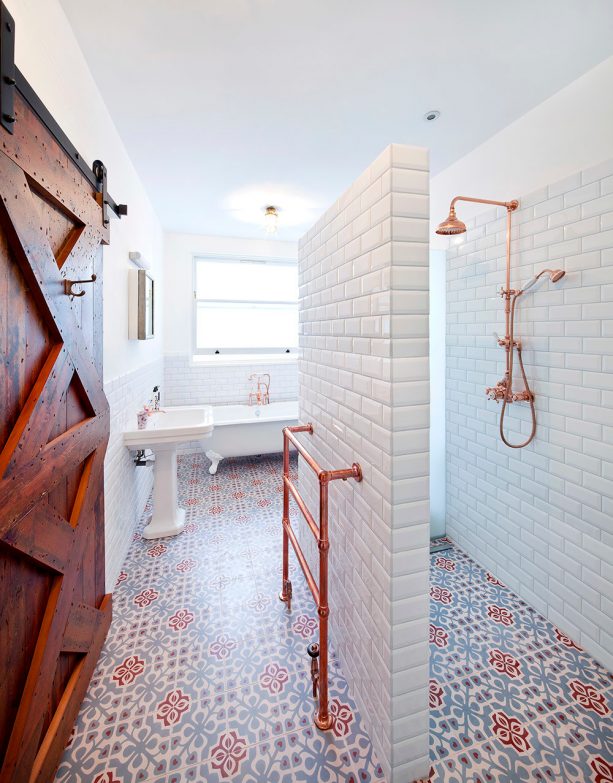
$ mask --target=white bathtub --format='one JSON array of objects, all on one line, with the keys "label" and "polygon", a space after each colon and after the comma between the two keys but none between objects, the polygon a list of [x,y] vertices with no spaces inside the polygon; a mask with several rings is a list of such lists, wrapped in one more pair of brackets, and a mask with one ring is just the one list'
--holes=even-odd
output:
[{"label": "white bathtub", "polygon": [[211,437],[206,441],[206,456],[211,460],[210,473],[215,475],[220,460],[224,458],[281,452],[283,447],[282,428],[298,424],[298,401],[276,402],[261,406],[238,405],[212,406],[214,427]]}]

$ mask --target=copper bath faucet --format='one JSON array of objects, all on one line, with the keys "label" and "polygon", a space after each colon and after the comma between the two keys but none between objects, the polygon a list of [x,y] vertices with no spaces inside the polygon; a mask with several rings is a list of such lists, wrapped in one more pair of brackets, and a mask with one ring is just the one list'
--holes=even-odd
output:
[{"label": "copper bath faucet", "polygon": [[[502,407],[499,425],[499,431],[501,439],[505,445],[511,448],[524,448],[534,439],[537,427],[534,395],[530,388],[523,362],[521,341],[515,339],[514,329],[517,300],[543,276],[548,273],[551,282],[556,283],[564,277],[566,271],[545,269],[538,273],[521,289],[512,289],[510,281],[511,267],[511,214],[519,207],[518,200],[500,201],[462,196],[457,196],[451,200],[449,215],[436,229],[436,234],[449,236],[465,233],[467,229],[465,224],[456,217],[455,204],[460,201],[499,206],[507,210],[506,231],[506,282],[500,293],[505,302],[505,337],[498,340],[498,344],[505,349],[506,360],[504,377],[494,386],[485,388],[488,398],[502,403]],[[514,402],[528,402],[530,406],[532,424],[530,434],[526,440],[517,444],[511,443],[504,434],[504,422],[507,405]],[[515,351],[516,352],[524,386],[524,390],[513,392],[513,368]]]},{"label": "copper bath faucet", "polygon": [[[250,406],[254,404],[259,405],[266,405],[270,403],[270,397],[269,393],[271,378],[270,373],[264,373],[260,375],[255,373],[249,376],[248,380],[251,381],[257,380],[257,392],[252,391],[249,393],[248,402]],[[262,378],[267,378],[267,381],[263,381]]]}]

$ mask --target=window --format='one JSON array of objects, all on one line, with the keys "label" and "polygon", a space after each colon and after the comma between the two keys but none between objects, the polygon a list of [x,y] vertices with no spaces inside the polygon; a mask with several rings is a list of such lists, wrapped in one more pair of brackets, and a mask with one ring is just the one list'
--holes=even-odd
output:
[{"label": "window", "polygon": [[194,328],[195,354],[216,355],[295,353],[298,343],[297,266],[296,262],[200,258],[194,260]]}]

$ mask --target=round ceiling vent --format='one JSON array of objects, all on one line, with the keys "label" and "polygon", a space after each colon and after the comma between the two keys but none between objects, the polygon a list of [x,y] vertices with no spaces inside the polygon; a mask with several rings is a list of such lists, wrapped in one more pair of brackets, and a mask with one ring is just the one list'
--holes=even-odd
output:
[{"label": "round ceiling vent", "polygon": [[429,122],[435,121],[440,115],[440,111],[436,110],[431,110],[427,112],[426,112],[424,116],[424,119]]}]

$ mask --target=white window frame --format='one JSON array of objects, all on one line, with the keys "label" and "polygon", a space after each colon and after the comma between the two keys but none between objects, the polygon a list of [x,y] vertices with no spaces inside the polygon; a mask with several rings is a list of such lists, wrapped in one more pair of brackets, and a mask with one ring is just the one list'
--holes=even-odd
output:
[{"label": "white window frame", "polygon": [[[248,348],[227,348],[222,350],[209,348],[198,348],[197,339],[197,311],[199,302],[224,302],[236,304],[244,303],[249,304],[252,300],[223,299],[197,299],[197,268],[200,261],[237,263],[238,262],[297,267],[297,261],[292,259],[257,257],[231,256],[220,254],[205,254],[199,253],[193,255],[192,264],[192,287],[193,291],[192,314],[192,354],[195,361],[206,361],[210,360],[216,363],[233,362],[244,360],[256,360],[260,358],[272,358],[283,361],[295,361],[298,354],[298,334],[296,334],[296,345],[285,348],[266,347]],[[256,304],[295,305],[298,309],[298,301],[271,301],[253,300]]]}]

